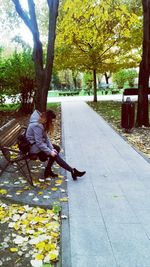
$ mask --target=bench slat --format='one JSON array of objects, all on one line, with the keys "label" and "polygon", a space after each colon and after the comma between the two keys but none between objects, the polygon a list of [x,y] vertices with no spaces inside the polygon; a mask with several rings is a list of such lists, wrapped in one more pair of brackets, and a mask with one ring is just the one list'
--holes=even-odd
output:
[{"label": "bench slat", "polygon": [[8,134],[13,133],[13,131],[14,131],[19,128],[21,127],[18,123],[14,125],[13,124],[11,128],[10,125],[8,128],[4,128],[4,130],[2,131],[0,131],[0,138],[4,138],[2,137],[5,136],[7,137]]},{"label": "bench slat", "polygon": [[4,132],[1,134],[0,135],[1,138],[6,137],[7,139],[7,137],[12,135],[15,134],[15,133],[20,131],[21,127],[20,125],[17,125],[11,129],[9,129],[9,130]]},{"label": "bench slat", "polygon": [[[2,174],[6,169],[9,165],[13,165],[16,164],[15,167],[16,165],[18,169],[21,173],[29,182],[33,187],[33,185],[32,176],[30,170],[28,162],[30,159],[27,155],[22,154],[19,150],[15,150],[11,148],[11,146],[16,144],[18,136],[25,130],[15,119],[13,119],[2,127],[0,129],[0,150],[1,150],[4,157],[8,162],[2,169],[1,167],[0,177]],[[24,166],[26,166],[26,170],[24,170]],[[15,158],[14,156],[15,154]],[[26,172],[27,170],[27,174]]]},{"label": "bench slat", "polygon": [[17,139],[17,137],[21,131],[21,127],[18,123],[10,130],[7,129],[7,131],[0,134],[0,142],[2,146],[9,146],[13,144]]}]

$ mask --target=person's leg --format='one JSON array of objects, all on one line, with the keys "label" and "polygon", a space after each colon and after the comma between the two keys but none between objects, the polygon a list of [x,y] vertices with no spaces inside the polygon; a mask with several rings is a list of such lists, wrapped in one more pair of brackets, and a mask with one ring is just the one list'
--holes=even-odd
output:
[{"label": "person's leg", "polygon": [[[53,164],[55,160],[55,157],[50,156],[48,160],[48,163],[46,169],[45,167],[44,177],[47,178],[49,176],[54,177],[58,177],[58,174],[54,173],[51,169]],[[54,149],[56,149],[59,154],[60,151],[60,147],[57,145],[53,144]]]},{"label": "person's leg", "polygon": [[36,154],[40,161],[44,162],[47,161],[48,158],[46,153],[44,151],[40,151],[40,152]]},{"label": "person's leg", "polygon": [[81,172],[74,168],[73,168],[64,161],[59,155],[59,153],[55,158],[55,160],[61,167],[70,172],[71,172],[71,173],[73,180],[77,180],[77,177],[81,177],[82,176],[86,173],[85,171]]},{"label": "person's leg", "polygon": [[54,159],[57,163],[58,164],[63,168],[68,171],[71,172],[72,172],[73,168],[68,165],[60,156],[59,153]]},{"label": "person's leg", "polygon": [[61,158],[59,154],[60,150],[60,147],[56,145],[53,145],[55,149],[56,149],[58,153],[56,157],[51,157],[50,155],[49,159],[48,164],[46,168],[44,173],[44,177],[47,178],[49,176],[53,177],[57,177],[58,175],[52,172],[51,168],[53,163],[54,163],[55,160],[59,166],[60,166],[71,173],[73,180],[77,180],[77,177],[81,177],[82,176],[86,173],[85,171],[81,172],[74,168],[73,168],[69,165]]},{"label": "person's leg", "polygon": [[[45,167],[49,170],[51,170],[51,168],[55,160],[55,157],[50,156],[48,162],[47,167]],[[56,149],[59,154],[60,151],[60,147],[57,145],[53,144],[54,149]]]}]

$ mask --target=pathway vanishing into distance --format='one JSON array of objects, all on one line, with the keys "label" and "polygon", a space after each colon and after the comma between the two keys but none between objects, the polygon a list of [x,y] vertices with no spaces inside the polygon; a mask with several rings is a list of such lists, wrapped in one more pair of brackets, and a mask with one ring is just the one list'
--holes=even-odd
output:
[{"label": "pathway vanishing into distance", "polygon": [[69,173],[67,173],[68,178],[69,214],[69,222],[66,220],[63,226],[63,236],[68,234],[69,238],[63,247],[63,253],[62,257],[63,267],[150,267],[150,164],[137,152],[96,113],[87,104],[82,101],[78,101],[70,102],[66,101],[62,103],[62,119],[63,137],[65,149],[65,156],[68,163],[80,170],[86,170],[87,174],[82,178],[77,181],[73,181]]}]

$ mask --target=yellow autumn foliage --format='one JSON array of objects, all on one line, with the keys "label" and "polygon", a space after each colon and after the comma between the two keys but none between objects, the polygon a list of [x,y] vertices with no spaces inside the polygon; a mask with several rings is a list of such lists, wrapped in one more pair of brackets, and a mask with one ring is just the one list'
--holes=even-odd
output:
[{"label": "yellow autumn foliage", "polygon": [[77,0],[65,0],[60,9],[61,16],[58,19],[58,23],[56,39],[56,44],[55,65],[59,68],[66,68],[83,70],[91,70],[95,69],[99,72],[103,73],[108,70],[113,71],[118,67],[118,69],[120,60],[126,67],[130,67],[131,63],[135,66],[138,64],[139,60],[138,52],[134,53],[134,57],[130,57],[130,53],[132,54],[133,49],[139,51],[139,47],[141,46],[142,34],[142,25],[140,9],[138,6],[131,8],[131,4],[120,0],[103,0],[99,1],[91,0],[92,1],[84,0],[85,1]]}]

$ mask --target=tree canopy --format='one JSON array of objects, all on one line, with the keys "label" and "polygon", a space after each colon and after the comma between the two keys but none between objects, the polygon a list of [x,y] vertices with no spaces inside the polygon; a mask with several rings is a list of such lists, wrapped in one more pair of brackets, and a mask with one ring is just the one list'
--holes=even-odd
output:
[{"label": "tree canopy", "polygon": [[[135,9],[130,5],[128,1],[115,0],[104,0],[98,1],[92,0],[90,1],[86,0],[82,1],[78,0],[73,1],[65,0],[62,8],[57,31],[56,44],[56,63],[59,68],[69,67],[70,68],[77,68],[81,70],[91,70],[95,69],[99,72],[103,73],[109,70],[114,71],[118,68],[126,66],[129,67],[137,66],[140,59],[138,52],[137,52],[142,41],[142,28],[141,17],[139,13],[139,9],[135,5]],[[135,54],[135,49],[137,50]]]},{"label": "tree canopy", "polygon": [[108,71],[114,72],[122,68],[131,68],[137,66],[140,61],[140,56],[142,37],[142,27],[141,14],[138,7],[133,0],[132,5],[129,1],[115,0],[103,0],[99,1],[91,0],[92,1],[84,0],[85,1],[77,0],[74,1],[66,0],[61,7],[56,40],[56,49],[55,64],[59,69],[64,68],[77,69],[81,71],[93,71],[94,91],[94,101],[97,101],[96,90],[96,73],[104,73]]}]

